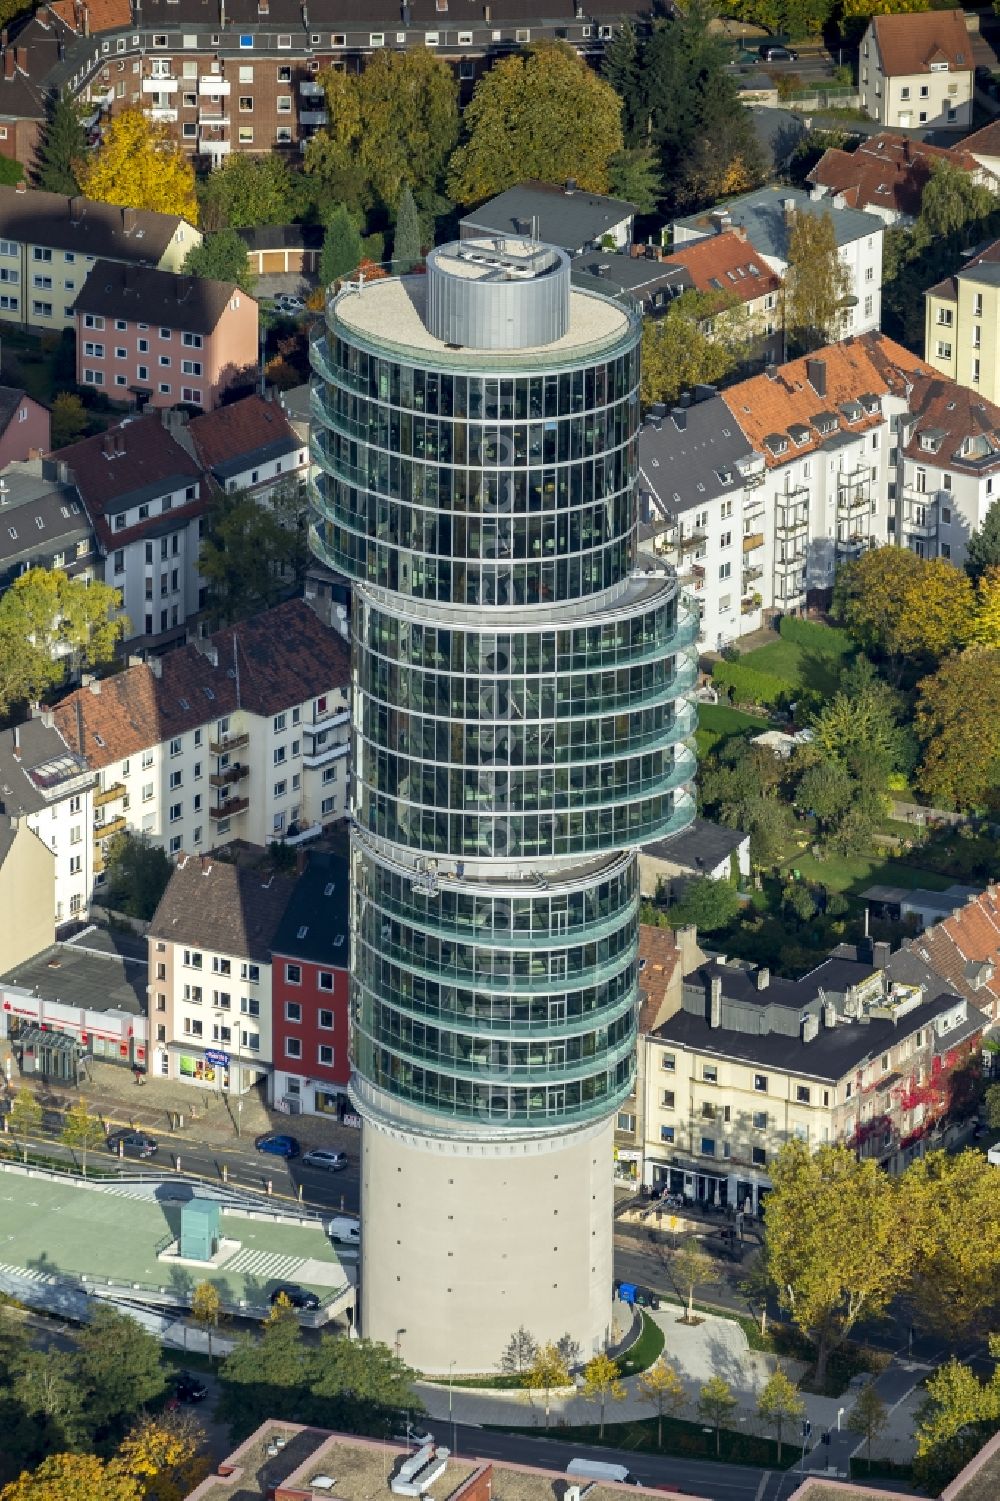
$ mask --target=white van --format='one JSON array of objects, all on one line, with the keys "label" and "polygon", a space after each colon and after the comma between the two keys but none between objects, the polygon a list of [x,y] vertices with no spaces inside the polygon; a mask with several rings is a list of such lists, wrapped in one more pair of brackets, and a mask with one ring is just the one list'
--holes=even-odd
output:
[{"label": "white van", "polygon": [[335,1216],[326,1226],[326,1232],[331,1240],[345,1244],[354,1245],[360,1245],[360,1224],[358,1220],[348,1216]]},{"label": "white van", "polygon": [[594,1481],[614,1482],[638,1486],[642,1483],[624,1466],[602,1462],[590,1459],[575,1458],[566,1466],[566,1475]]}]

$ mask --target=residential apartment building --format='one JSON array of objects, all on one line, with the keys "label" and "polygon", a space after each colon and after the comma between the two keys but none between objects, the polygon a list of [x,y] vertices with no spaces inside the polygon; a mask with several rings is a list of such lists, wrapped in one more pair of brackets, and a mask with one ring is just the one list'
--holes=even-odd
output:
[{"label": "residential apartment building", "polygon": [[765,602],[772,603],[764,582],[765,513],[760,459],[719,394],[706,392],[703,398],[667,411],[654,405],[647,414],[639,439],[640,495],[643,521],[653,522],[654,534],[647,546],[671,562],[699,617],[699,643],[712,650],[762,625]]},{"label": "residential apartment building", "polygon": [[269,867],[185,854],[179,860],[148,929],[150,1068],[155,1075],[206,1088],[241,1095],[269,1076],[272,1060],[271,1001],[271,944],[293,891],[294,878],[276,874]]},{"label": "residential apartment building", "polygon": [[895,977],[886,945],[870,959],[844,947],[798,981],[774,977],[769,971],[716,957],[685,974],[678,1008],[646,1034],[642,1178],[651,1187],[756,1213],[770,1185],[769,1166],[786,1141],[796,1138],[812,1146],[840,1142],[896,1171],[924,1149],[929,1130],[948,1109],[950,1079],[976,1051],[988,1022],[984,1014],[964,997],[950,992],[924,967],[913,981]]},{"label": "residential apartment building", "polygon": [[201,233],[179,216],[120,207],[87,199],[27,189],[23,186],[0,186],[0,323],[27,325],[39,330],[58,330],[75,327],[75,300],[98,259],[133,265],[178,270],[191,247],[201,242]]},{"label": "residential apartment building", "polygon": [[255,394],[192,420],[189,430],[195,452],[204,470],[221,490],[228,492],[246,491],[265,504],[280,487],[304,487],[309,467],[308,438],[297,433],[280,403],[267,397]]},{"label": "residential apartment building", "polygon": [[893,956],[893,965],[904,963],[906,954],[932,970],[952,990],[983,1012],[994,1026],[1000,1022],[1000,887],[992,883],[985,891],[966,900],[959,909],[904,944],[901,952]]},{"label": "residential apartment building", "polygon": [[0,911],[5,915],[0,927],[0,974],[4,974],[52,944],[55,938],[54,901],[55,864],[53,852],[27,823],[13,818],[0,820]]},{"label": "residential apartment building", "polygon": [[233,283],[101,260],[94,263],[76,300],[77,384],[99,388],[110,400],[165,408],[181,404],[211,411],[231,387],[254,381],[258,356],[258,303]]},{"label": "residential apartment building", "polygon": [[65,482],[74,484],[96,534],[104,581],[122,592],[124,611],[130,624],[128,639],[132,651],[161,651],[184,640],[189,622],[203,609],[204,595],[199,569],[199,554],[209,486],[191,445],[183,416],[165,411],[133,419],[59,450],[56,471]]},{"label": "residential apartment building", "polygon": [[899,419],[896,441],[898,458],[890,532],[900,545],[909,548],[922,557],[943,557],[963,565],[969,536],[981,526],[992,503],[1000,494],[1000,407],[982,399],[973,391],[936,375],[916,378],[907,414]]},{"label": "residential apartment building", "polygon": [[90,579],[100,575],[102,567],[94,531],[75,486],[49,477],[50,466],[38,459],[25,463],[9,463],[0,474],[0,591],[8,587],[20,574],[33,567],[63,569],[69,576]]},{"label": "residential apartment building", "polygon": [[559,38],[595,64],[624,18],[648,29],[651,19],[648,0],[597,0],[585,8],[567,0],[556,0],[541,13],[514,0],[476,7],[445,0],[368,0],[362,7],[345,0],[314,0],[305,8],[291,0],[176,0],[102,0],[50,0],[17,26],[5,47],[0,82],[0,151],[31,166],[50,91],[65,88],[80,102],[93,139],[113,113],[137,105],[171,128],[184,148],[213,165],[235,150],[299,152],[326,120],[325,99],[317,76],[326,68],[359,70],[378,50],[428,46],[452,65],[465,98],[494,60],[532,42]]},{"label": "residential apartment building", "polygon": [[784,279],[789,263],[791,233],[796,215],[831,216],[840,260],[848,275],[848,296],[857,300],[843,309],[842,337],[880,329],[881,315],[882,254],[885,225],[879,217],[845,205],[838,196],[831,200],[815,200],[807,191],[783,186],[769,187],[728,201],[723,205],[673,222],[670,228],[670,251],[676,253],[692,242],[741,229],[749,243],[778,277]]},{"label": "residential apartment building", "polygon": [[270,1103],[293,1114],[337,1114],[346,1103],[350,1069],[348,1046],[350,1018],[349,993],[349,866],[345,858],[314,852],[297,880],[291,899],[272,942],[272,1037],[274,1070],[271,1079]]},{"label": "residential apartment building", "polygon": [[52,712],[52,719],[71,752],[96,779],[94,877],[102,882],[101,846],[110,833],[126,828],[142,833],[171,854],[208,851],[238,839],[262,846],[276,840],[299,844],[345,816],[349,743],[350,656],[342,640],[324,626],[303,600],[292,600],[197,642],[133,666],[65,696]]},{"label": "residential apartment building", "polygon": [[886,126],[900,128],[938,127],[969,128],[972,122],[974,70],[971,41],[962,9],[872,16],[862,40],[859,58],[859,91],[863,110],[873,119]]},{"label": "residential apartment building", "polygon": [[[54,861],[54,888],[49,894],[55,906],[48,915],[59,925],[87,911],[93,882],[95,857],[99,860],[103,841],[94,830],[97,780],[85,757],[70,748],[55,727],[53,714],[46,712],[18,727],[0,732],[0,818],[33,831],[52,854]],[[11,918],[4,909],[4,924]]]},{"label": "residential apartment building", "polygon": [[726,319],[749,344],[746,367],[750,368],[780,362],[785,354],[780,276],[750,242],[746,227],[735,223],[732,228],[712,236],[685,243],[664,258],[664,265],[679,267],[689,288],[710,297],[732,300],[732,308],[719,312],[710,322],[716,325]]},{"label": "residential apartment building", "polygon": [[1000,333],[997,328],[1000,315],[1000,241],[995,241],[963,264],[959,271],[925,291],[925,359],[934,369],[992,402],[1000,402]]},{"label": "residential apartment building", "polygon": [[911,225],[919,214],[923,193],[938,163],[965,171],[976,183],[996,188],[999,174],[990,170],[962,143],[951,148],[933,146],[919,139],[886,130],[869,138],[862,138],[855,151],[829,148],[807,176],[815,197],[827,200],[839,199],[847,206],[864,210],[879,217],[887,225]]}]

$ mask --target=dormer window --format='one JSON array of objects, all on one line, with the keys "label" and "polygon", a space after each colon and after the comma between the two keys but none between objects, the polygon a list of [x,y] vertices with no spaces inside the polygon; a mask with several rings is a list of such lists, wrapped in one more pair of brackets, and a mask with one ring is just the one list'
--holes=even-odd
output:
[{"label": "dormer window", "polygon": [[779,456],[783,454],[787,451],[788,446],[787,437],[783,434],[770,434],[764,438],[765,444],[774,456]]},{"label": "dormer window", "polygon": [[[930,71],[935,72],[945,72],[949,71],[949,64],[945,61],[935,61],[930,64]],[[961,54],[958,54],[958,60],[961,61]]]}]

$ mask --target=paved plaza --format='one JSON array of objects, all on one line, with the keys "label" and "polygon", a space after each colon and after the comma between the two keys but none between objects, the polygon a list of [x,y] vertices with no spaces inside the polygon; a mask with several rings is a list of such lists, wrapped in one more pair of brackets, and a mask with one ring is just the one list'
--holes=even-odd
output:
[{"label": "paved plaza", "polygon": [[[219,1231],[225,1241],[240,1243],[223,1265],[212,1267],[157,1260],[158,1253],[180,1230],[181,1205],[175,1197],[137,1197],[122,1186],[105,1187],[77,1181],[57,1182],[9,1170],[0,1171],[0,1272],[26,1274],[34,1281],[69,1279],[119,1286],[148,1295],[160,1291],[175,1301],[185,1301],[196,1283],[206,1280],[216,1285],[229,1308],[261,1308],[278,1282],[291,1281],[315,1292],[323,1303],[346,1288],[349,1279],[320,1223],[300,1224],[223,1209]],[[176,1186],[168,1182],[163,1193],[176,1195]]]}]

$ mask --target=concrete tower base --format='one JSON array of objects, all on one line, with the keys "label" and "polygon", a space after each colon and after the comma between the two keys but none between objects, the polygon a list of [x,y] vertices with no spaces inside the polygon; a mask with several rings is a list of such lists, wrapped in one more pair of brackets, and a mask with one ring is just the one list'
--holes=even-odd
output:
[{"label": "concrete tower base", "polygon": [[365,1117],[362,1150],[362,1203],[361,1334],[393,1347],[414,1368],[432,1374],[493,1372],[511,1335],[523,1325],[540,1343],[570,1334],[586,1359],[608,1343],[611,1323],[613,1210],[613,1119],[563,1134],[504,1142],[430,1138]]}]

